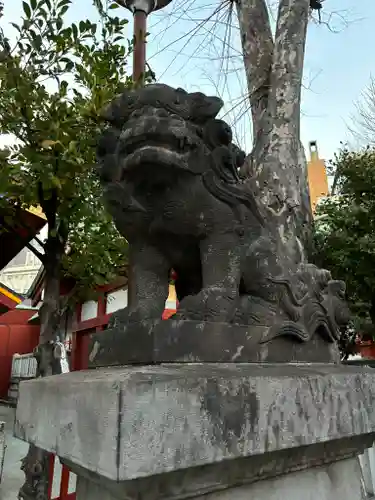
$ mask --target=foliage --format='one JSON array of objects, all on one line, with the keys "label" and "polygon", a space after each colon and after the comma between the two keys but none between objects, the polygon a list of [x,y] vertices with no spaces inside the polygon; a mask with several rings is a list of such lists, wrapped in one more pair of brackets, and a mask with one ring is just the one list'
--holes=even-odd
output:
[{"label": "foliage", "polygon": [[[87,289],[112,279],[115,266],[123,265],[126,247],[101,205],[99,184],[94,172],[96,138],[100,130],[100,110],[113,96],[133,84],[127,73],[127,59],[132,47],[126,37],[127,21],[116,16],[118,4],[102,0],[94,0],[98,22],[85,19],[73,24],[66,22],[72,0],[24,0],[22,22],[12,24],[17,36],[14,45],[0,32],[0,134],[7,134],[12,140],[11,145],[0,152],[0,191],[17,206],[27,207],[39,205],[48,219],[48,237],[42,259],[47,272],[55,273],[64,264],[66,274],[80,280],[79,289]],[[66,248],[73,249],[66,256]]]},{"label": "foliage", "polygon": [[345,280],[347,285],[348,297],[355,315],[356,328],[363,331],[369,317],[375,326],[375,174],[375,150],[369,147],[359,152],[344,150],[336,157],[332,165],[336,173],[337,184],[336,189],[338,194],[327,199],[318,205],[316,221],[316,259],[320,265],[331,270],[334,277]]}]

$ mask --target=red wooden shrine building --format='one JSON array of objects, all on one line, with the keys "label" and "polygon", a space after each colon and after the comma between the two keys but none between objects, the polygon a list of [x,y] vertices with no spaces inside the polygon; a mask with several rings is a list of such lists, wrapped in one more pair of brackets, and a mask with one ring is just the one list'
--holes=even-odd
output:
[{"label": "red wooden shrine building", "polygon": [[[8,390],[12,363],[12,358],[15,353],[25,354],[31,351],[38,344],[39,334],[39,328],[28,323],[34,312],[29,306],[24,304],[24,297],[0,283],[0,399],[6,399]],[[16,209],[6,202],[1,194],[2,201],[0,208],[0,270],[4,268],[37,234],[47,222],[37,209],[24,210]]]}]

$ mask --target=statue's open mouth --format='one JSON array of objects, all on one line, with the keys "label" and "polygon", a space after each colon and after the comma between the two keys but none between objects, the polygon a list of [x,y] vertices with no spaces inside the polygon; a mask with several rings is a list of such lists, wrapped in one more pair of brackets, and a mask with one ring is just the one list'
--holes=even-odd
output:
[{"label": "statue's open mouth", "polygon": [[132,153],[123,158],[121,162],[122,171],[130,173],[135,170],[142,169],[149,169],[155,172],[155,168],[162,167],[181,170],[189,170],[188,165],[188,160],[189,154],[187,153],[183,154],[160,146],[153,146],[147,145],[137,149]]},{"label": "statue's open mouth", "polygon": [[190,153],[197,145],[187,136],[177,135],[169,133],[164,135],[160,134],[156,135],[152,134],[139,135],[127,138],[122,143],[120,153],[122,170],[128,172],[142,167],[147,168],[157,165],[180,170],[189,170],[188,165],[188,161]]},{"label": "statue's open mouth", "polygon": [[128,155],[142,149],[146,146],[155,148],[173,151],[180,153],[186,153],[189,149],[191,142],[189,142],[186,136],[177,137],[177,136],[171,134],[165,135],[143,135],[131,137],[125,141],[124,140],[121,150],[121,154]]}]

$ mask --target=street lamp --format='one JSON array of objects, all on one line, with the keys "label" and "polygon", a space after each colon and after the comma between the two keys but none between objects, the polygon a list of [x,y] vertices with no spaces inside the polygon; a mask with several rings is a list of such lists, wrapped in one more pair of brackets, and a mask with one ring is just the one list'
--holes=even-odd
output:
[{"label": "street lamp", "polygon": [[146,47],[145,38],[147,26],[147,17],[151,12],[162,9],[169,4],[172,0],[114,0],[120,5],[133,13],[134,23],[134,36],[133,69],[133,79],[134,83],[142,85],[144,80],[146,60]]}]

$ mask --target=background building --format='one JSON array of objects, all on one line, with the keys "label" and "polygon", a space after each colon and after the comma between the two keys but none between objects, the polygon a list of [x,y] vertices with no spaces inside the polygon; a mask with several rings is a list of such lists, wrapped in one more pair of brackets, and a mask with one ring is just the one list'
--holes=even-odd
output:
[{"label": "background building", "polygon": [[21,294],[26,294],[34,280],[40,268],[41,264],[40,260],[29,249],[25,248],[17,254],[5,268],[0,271],[0,282],[1,282],[11,289]]},{"label": "background building", "polygon": [[[46,220],[40,209],[32,207],[26,210],[18,209],[11,205],[3,201],[0,210],[0,281],[9,288],[18,293],[25,294],[31,285],[41,265],[41,263],[31,250],[26,247],[30,244],[42,253],[44,252],[35,240],[38,234],[40,241],[45,238],[47,229],[46,224]],[[0,193],[0,197],[4,198]]]},{"label": "background building", "polygon": [[317,141],[309,141],[309,152],[310,158],[307,165],[308,179],[310,195],[310,200],[313,213],[315,213],[316,206],[319,200],[320,199],[329,195],[329,187],[325,161],[319,157]]}]

